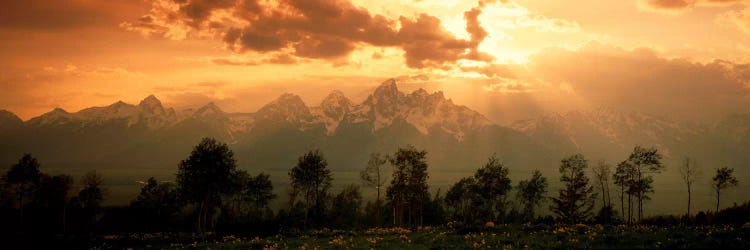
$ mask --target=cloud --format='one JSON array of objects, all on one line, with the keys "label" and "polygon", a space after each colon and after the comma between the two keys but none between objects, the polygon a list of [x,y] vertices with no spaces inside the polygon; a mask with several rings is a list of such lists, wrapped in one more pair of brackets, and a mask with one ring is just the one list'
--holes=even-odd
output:
[{"label": "cloud", "polygon": [[250,66],[268,64],[294,64],[298,63],[303,60],[286,54],[278,53],[276,54],[264,55],[260,55],[256,57],[241,57],[237,56],[221,57],[213,57],[207,59],[214,64],[221,65],[246,66]]},{"label": "cloud", "polygon": [[[281,53],[293,58],[302,58],[328,60],[338,64],[355,50],[364,46],[401,48],[404,52],[404,59],[407,66],[413,68],[440,68],[451,67],[459,59],[490,61],[493,57],[478,51],[478,47],[487,35],[477,19],[487,1],[480,2],[477,7],[465,13],[467,31],[472,34],[471,39],[459,39],[443,27],[439,18],[423,13],[413,17],[388,17],[371,13],[367,9],[355,6],[348,0],[288,0],[270,1],[248,0],[220,0],[216,1],[200,0],[155,0],[149,13],[137,20],[119,24],[122,28],[151,37],[163,37],[173,39],[207,38],[219,39],[226,44],[226,48],[238,54],[257,53]],[[289,63],[295,60],[283,60],[279,63]],[[224,64],[233,64],[224,60]]]},{"label": "cloud", "polygon": [[520,93],[528,93],[540,90],[539,86],[535,86],[526,82],[515,79],[502,79],[498,82],[489,84],[484,86],[483,89],[488,92],[517,94]]},{"label": "cloud", "polygon": [[145,77],[146,74],[139,72],[132,71],[119,67],[110,67],[102,66],[94,68],[80,68],[73,64],[68,64],[63,67],[44,67],[42,71],[32,74],[26,75],[32,79],[36,79],[40,78],[47,79],[58,79],[66,77],[79,77],[95,79],[129,78]]},{"label": "cloud", "polygon": [[122,15],[127,9],[137,7],[139,1],[125,0],[91,1],[83,0],[7,0],[0,3],[0,29],[45,31],[64,30],[95,26],[109,25],[116,22],[118,16]]},{"label": "cloud", "polygon": [[725,6],[742,2],[746,0],[638,0],[638,7],[643,10],[654,11],[680,12],[685,10],[690,9],[696,6]]},{"label": "cloud", "polygon": [[532,57],[529,69],[533,75],[554,86],[565,86],[574,94],[595,106],[617,107],[671,116],[700,118],[732,112],[745,112],[750,102],[750,64],[739,64],[734,62],[718,60],[708,63],[697,63],[682,59],[670,59],[661,57],[657,52],[646,48],[629,50],[608,46],[593,44],[576,51],[557,49],[547,49]]},{"label": "cloud", "polygon": [[731,10],[726,12],[722,14],[716,19],[717,23],[722,24],[729,25],[727,26],[735,27],[745,33],[750,34],[750,6],[748,6],[743,9],[739,10]]}]

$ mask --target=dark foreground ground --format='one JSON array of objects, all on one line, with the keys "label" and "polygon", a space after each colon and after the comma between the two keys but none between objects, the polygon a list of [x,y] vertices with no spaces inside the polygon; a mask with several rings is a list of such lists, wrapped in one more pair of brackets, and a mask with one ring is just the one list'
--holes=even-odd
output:
[{"label": "dark foreground ground", "polygon": [[266,237],[223,235],[210,235],[204,238],[188,234],[178,234],[172,233],[112,235],[99,239],[95,248],[100,249],[293,249],[750,249],[750,229],[730,226],[671,226],[667,227],[647,226],[590,226],[584,225],[562,226],[530,225],[500,225],[468,231],[457,231],[443,227],[427,227],[411,230],[400,228],[377,228],[355,231],[329,230],[318,230],[303,234],[291,234]]}]

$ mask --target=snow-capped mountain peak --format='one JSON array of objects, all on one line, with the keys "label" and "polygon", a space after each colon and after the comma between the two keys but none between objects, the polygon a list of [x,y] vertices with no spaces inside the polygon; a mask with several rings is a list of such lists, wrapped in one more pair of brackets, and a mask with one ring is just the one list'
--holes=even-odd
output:
[{"label": "snow-capped mountain peak", "polygon": [[193,117],[213,117],[223,115],[224,113],[214,102],[210,102],[198,109],[193,113]]},{"label": "snow-capped mountain peak", "polygon": [[340,91],[334,90],[322,101],[320,107],[325,115],[334,119],[340,120],[345,114],[349,112],[352,106],[353,106],[350,100]]},{"label": "snow-capped mountain peak", "polygon": [[68,112],[61,108],[57,107],[53,109],[53,110],[42,115],[29,120],[29,124],[36,126],[61,125],[66,124],[72,121],[74,118],[71,113]]},{"label": "snow-capped mountain peak", "polygon": [[420,89],[408,94],[399,91],[396,81],[390,78],[381,84],[361,103],[355,104],[340,91],[333,91],[321,101],[320,106],[308,107],[299,95],[288,93],[284,94],[260,108],[257,112],[240,114],[225,113],[213,101],[197,109],[188,109],[176,115],[173,108],[163,108],[161,101],[151,94],[135,106],[120,101],[105,107],[91,107],[72,114],[59,108],[34,119],[32,124],[61,124],[72,122],[80,123],[81,128],[92,126],[105,126],[112,123],[127,122],[127,127],[138,125],[150,129],[160,129],[183,123],[181,121],[189,119],[198,119],[222,131],[228,131],[234,139],[245,133],[249,133],[255,130],[262,131],[280,128],[295,129],[302,131],[323,127],[328,135],[333,135],[342,123],[351,124],[367,124],[374,132],[392,125],[397,121],[408,123],[425,135],[434,132],[440,132],[449,134],[460,140],[473,131],[491,124],[484,116],[466,107],[453,104],[442,92],[431,93],[424,89]]},{"label": "snow-capped mountain peak", "polygon": [[665,155],[670,154],[668,145],[675,145],[683,142],[688,138],[692,138],[708,128],[677,122],[666,118],[653,116],[638,112],[620,112],[610,108],[596,108],[588,110],[575,110],[564,113],[556,113],[545,115],[536,119],[518,121],[510,126],[515,129],[542,140],[549,139],[553,137],[567,141],[580,150],[593,152],[606,145],[625,151],[636,145],[653,145],[662,150]]}]

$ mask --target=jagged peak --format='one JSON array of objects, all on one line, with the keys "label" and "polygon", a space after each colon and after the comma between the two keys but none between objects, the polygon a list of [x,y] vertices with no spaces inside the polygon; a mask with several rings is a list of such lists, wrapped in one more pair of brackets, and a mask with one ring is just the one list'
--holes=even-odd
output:
[{"label": "jagged peak", "polygon": [[337,98],[346,98],[344,94],[344,93],[339,90],[332,90],[327,96],[325,99]]},{"label": "jagged peak", "polygon": [[396,82],[395,78],[390,78],[381,83],[380,87],[386,86],[391,87],[395,87],[397,86],[397,82]]},{"label": "jagged peak", "polygon": [[298,95],[291,93],[283,93],[274,101],[279,102],[287,102],[291,101],[294,102],[301,101],[301,97]]},{"label": "jagged peak", "polygon": [[285,106],[289,105],[296,106],[306,106],[304,102],[300,96],[292,93],[285,93],[281,95],[277,98],[277,99],[269,103],[265,106],[264,107],[268,106],[279,105]]},{"label": "jagged peak", "polygon": [[5,120],[15,120],[22,121],[17,115],[10,111],[4,109],[0,109],[0,118],[1,118]]},{"label": "jagged peak", "polygon": [[118,101],[108,106],[111,107],[122,107],[133,106],[133,105],[126,103],[120,100],[121,101]]},{"label": "jagged peak", "polygon": [[340,91],[338,90],[334,90],[326,96],[321,103],[321,106],[327,106],[335,104],[342,103],[342,102],[351,105],[351,101]]},{"label": "jagged peak", "polygon": [[[445,99],[444,94],[442,91],[436,91],[438,92],[434,92],[431,96],[439,99]],[[447,101],[451,101],[450,99]]]},{"label": "jagged peak", "polygon": [[427,96],[429,95],[429,91],[428,93],[425,89],[421,88],[418,88],[420,89],[414,91],[413,93],[412,91],[412,95],[420,96],[422,97]]},{"label": "jagged peak", "polygon": [[15,116],[16,115],[12,112],[8,110],[2,109],[0,109],[0,114],[5,115],[11,115]]},{"label": "jagged peak", "polygon": [[59,107],[55,107],[53,110],[45,114],[68,114],[70,113],[65,110]]},{"label": "jagged peak", "polygon": [[152,94],[148,96],[141,101],[138,106],[145,107],[162,107],[162,105],[161,101]]},{"label": "jagged peak", "polygon": [[398,94],[399,92],[396,81],[395,79],[389,79],[381,83],[375,90],[374,95],[377,96],[389,95]]},{"label": "jagged peak", "polygon": [[214,102],[210,102],[208,103],[197,110],[196,112],[198,112],[210,110],[216,111],[223,112]]}]

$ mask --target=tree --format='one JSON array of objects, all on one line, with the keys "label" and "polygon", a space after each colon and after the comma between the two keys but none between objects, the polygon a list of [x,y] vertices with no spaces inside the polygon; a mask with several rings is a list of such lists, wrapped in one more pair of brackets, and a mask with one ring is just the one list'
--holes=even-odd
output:
[{"label": "tree", "polygon": [[628,158],[628,161],[633,165],[635,175],[632,187],[638,202],[638,220],[642,220],[643,208],[643,200],[649,192],[653,192],[653,187],[649,185],[652,181],[648,175],[654,173],[660,173],[665,167],[661,162],[662,156],[656,148],[644,148],[640,146],[636,146]]},{"label": "tree", "polygon": [[50,216],[55,217],[60,220],[61,231],[65,234],[67,226],[67,210],[68,204],[72,196],[72,192],[74,181],[72,177],[68,175],[62,175],[48,176],[44,175],[42,179],[40,187],[35,196],[35,203],[40,207],[46,208],[51,213]]},{"label": "tree", "polygon": [[304,226],[307,227],[311,210],[314,220],[322,216],[325,210],[325,201],[328,196],[328,190],[330,187],[332,179],[330,171],[327,167],[328,164],[323,155],[317,150],[309,152],[298,158],[297,165],[289,171],[289,175],[292,187],[295,193],[300,193],[303,195],[305,208],[305,217]]},{"label": "tree", "polygon": [[[632,223],[632,199],[634,192],[633,187],[634,187],[636,172],[634,165],[630,161],[626,160],[619,163],[613,176],[615,184],[620,186],[621,211],[623,220],[626,218],[628,223]],[[626,217],[625,201],[625,197],[627,195],[627,215]]]},{"label": "tree", "polygon": [[331,216],[333,224],[339,227],[352,226],[356,226],[360,217],[360,209],[362,202],[362,196],[358,186],[352,184],[346,187],[338,194],[334,197],[332,201]]},{"label": "tree", "polygon": [[427,170],[428,166],[425,157],[427,152],[423,150],[417,150],[413,145],[409,145],[403,148],[399,148],[392,158],[389,159],[390,164],[394,166],[394,170],[390,185],[387,189],[386,194],[393,208],[393,213],[394,225],[400,225],[404,224],[404,215],[406,215],[406,224],[415,225],[423,225],[423,204],[426,199],[429,199],[428,187],[427,183],[428,175]]},{"label": "tree", "polygon": [[156,227],[160,226],[167,222],[167,218],[168,218],[179,210],[177,195],[177,190],[173,183],[159,182],[154,178],[152,177],[147,180],[145,185],[141,189],[140,193],[132,203],[131,201],[131,207],[138,211],[143,220]]},{"label": "tree", "polygon": [[610,167],[604,160],[600,160],[597,165],[592,168],[593,173],[596,181],[596,184],[600,187],[601,191],[602,201],[602,207],[611,207],[611,202],[609,190],[609,185]]},{"label": "tree", "polygon": [[473,178],[476,179],[475,191],[475,202],[477,207],[484,218],[489,221],[498,221],[505,215],[506,205],[506,197],[508,193],[512,188],[511,181],[508,177],[508,168],[504,167],[497,157],[492,156],[484,166],[476,171]]},{"label": "tree", "polygon": [[42,175],[39,169],[40,165],[38,161],[29,154],[24,154],[22,158],[15,164],[11,167],[4,177],[4,182],[7,188],[13,192],[18,198],[18,202],[20,213],[20,224],[23,228],[24,220],[24,208],[27,201],[26,198],[32,194],[39,186],[42,176]]},{"label": "tree", "polygon": [[178,192],[184,201],[197,204],[197,231],[201,233],[208,229],[207,220],[209,213],[213,213],[214,207],[220,203],[221,195],[230,193],[236,189],[236,183],[233,181],[236,170],[236,161],[233,153],[225,143],[221,143],[211,138],[204,138],[198,145],[194,147],[188,158],[180,162],[178,166],[177,180]]},{"label": "tree", "polygon": [[728,188],[735,187],[740,183],[733,175],[734,169],[726,167],[723,167],[716,170],[716,174],[713,178],[712,187],[715,191],[717,200],[716,205],[716,212],[719,213],[721,191]]},{"label": "tree", "polygon": [[101,205],[107,192],[103,186],[103,177],[95,171],[89,171],[82,177],[81,182],[82,189],[79,192],[77,197],[78,205],[83,209],[84,213],[88,220],[88,223],[92,224],[96,222],[96,218],[101,209]]},{"label": "tree", "polygon": [[544,198],[547,191],[548,183],[546,178],[542,176],[541,172],[539,170],[535,170],[529,180],[524,180],[520,181],[518,187],[517,198],[520,200],[523,207],[523,213],[524,217],[530,220],[534,218],[535,210],[540,204]]},{"label": "tree", "polygon": [[452,209],[453,217],[456,218],[460,218],[464,223],[473,222],[474,217],[471,209],[472,201],[475,199],[473,190],[475,190],[476,180],[472,177],[467,177],[460,180],[450,187],[445,196],[445,203]]},{"label": "tree", "polygon": [[553,203],[549,208],[563,221],[569,223],[579,223],[585,221],[591,216],[591,212],[593,208],[596,195],[593,191],[593,186],[589,185],[589,180],[584,173],[587,166],[587,161],[582,154],[576,154],[562,160],[559,170],[562,175],[560,179],[565,186],[560,190],[558,198],[552,198]]},{"label": "tree", "polygon": [[377,226],[378,224],[379,226],[381,222],[380,218],[381,196],[381,191],[383,186],[386,182],[386,176],[382,172],[382,167],[387,161],[388,156],[382,156],[378,153],[371,154],[366,167],[360,174],[362,181],[364,186],[369,187],[375,188],[377,193],[376,200],[375,204],[377,212],[375,218]]},{"label": "tree", "polygon": [[698,167],[695,161],[688,157],[685,157],[684,164],[680,167],[679,172],[680,170],[681,177],[686,186],[687,190],[688,197],[687,206],[687,217],[691,216],[691,202],[692,186],[700,174]]},{"label": "tree", "polygon": [[253,204],[254,211],[257,213],[262,212],[263,209],[267,207],[270,201],[276,198],[276,196],[273,192],[273,187],[272,183],[270,179],[270,175],[262,173],[260,173],[253,178],[251,178],[247,184],[247,188],[245,191],[245,195],[249,201]]}]

